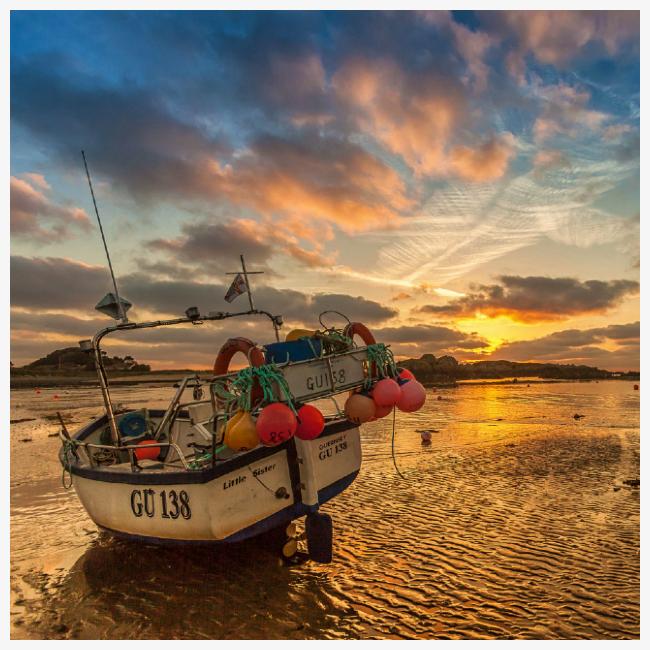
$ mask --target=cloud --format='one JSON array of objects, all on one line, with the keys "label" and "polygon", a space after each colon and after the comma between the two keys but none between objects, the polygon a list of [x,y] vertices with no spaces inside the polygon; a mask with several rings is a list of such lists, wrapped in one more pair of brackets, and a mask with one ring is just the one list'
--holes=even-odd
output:
[{"label": "cloud", "polygon": [[88,232],[91,228],[91,223],[85,211],[81,208],[59,204],[46,196],[50,186],[41,174],[29,173],[20,178],[11,175],[10,182],[10,211],[12,236],[30,240],[35,240],[43,243],[66,240],[72,236],[72,231]]},{"label": "cloud", "polygon": [[512,48],[507,58],[510,73],[521,81],[525,73],[525,56],[531,53],[541,64],[548,64],[561,68],[584,51],[589,44],[600,45],[610,56],[619,51],[624,44],[639,40],[640,15],[638,11],[556,11],[539,10],[535,11],[515,11],[481,12],[481,19],[504,38],[512,40]]},{"label": "cloud", "polygon": [[[112,289],[107,269],[64,258],[34,258],[11,256],[12,351],[14,363],[27,363],[56,347],[75,345],[77,340],[90,337],[96,331],[113,321],[94,312],[94,306],[105,292]],[[204,367],[207,363],[202,355],[216,353],[216,349],[228,336],[247,336],[264,344],[274,338],[270,323],[258,316],[239,318],[200,328],[167,328],[151,333],[117,334],[111,348],[116,353],[129,352],[124,342],[135,341],[151,346],[137,356],[138,360],[155,362],[168,367]],[[228,284],[219,282],[209,284],[188,280],[162,280],[143,273],[135,273],[118,278],[121,296],[130,300],[134,306],[130,313],[133,320],[142,320],[140,314],[158,318],[182,316],[186,308],[197,305],[203,314],[212,311],[236,312],[248,310],[246,295],[231,305],[223,300]],[[318,317],[321,312],[332,310],[346,314],[351,320],[364,322],[372,328],[397,316],[396,310],[360,296],[324,292],[311,294],[261,285],[254,289],[255,307],[285,317],[284,334],[292,327],[320,328]],[[344,324],[341,318],[331,314],[325,317],[327,324]],[[200,354],[192,346],[201,348]]]},{"label": "cloud", "polygon": [[606,327],[583,330],[572,329],[559,331],[536,339],[507,342],[491,353],[492,358],[520,361],[532,361],[594,364],[611,369],[639,368],[639,350],[640,322],[611,325]]},{"label": "cloud", "polygon": [[500,178],[506,173],[510,161],[515,154],[514,137],[509,133],[505,133],[498,136],[494,136],[474,149],[463,146],[452,149],[450,153],[450,165],[456,175],[465,180],[476,182],[492,181]]},{"label": "cloud", "polygon": [[339,99],[351,113],[360,129],[374,138],[390,151],[400,156],[418,174],[429,175],[446,173],[445,148],[454,131],[463,119],[467,110],[465,96],[461,86],[451,79],[435,74],[424,75],[404,70],[390,59],[375,59],[355,58],[347,61],[337,70],[332,79],[333,88]]},{"label": "cloud", "polygon": [[417,325],[411,325],[371,328],[376,340],[389,344],[394,354],[400,358],[418,357],[426,353],[432,353],[437,356],[446,355],[452,355],[459,359],[475,358],[476,356],[485,354],[484,350],[490,346],[488,341],[475,332],[466,333],[455,328],[435,325],[421,324]]},{"label": "cloud", "polygon": [[[106,291],[111,290],[109,273],[104,267],[88,265],[72,259],[11,256],[11,306],[20,310],[32,312],[54,311],[59,312],[74,312],[98,319],[94,306]],[[145,273],[134,273],[118,278],[120,294],[132,302],[134,311],[143,310],[160,315],[181,316],[189,306],[198,306],[204,314],[209,311],[233,311],[246,310],[248,306],[245,295],[235,304],[226,303],[223,298],[228,287],[227,280],[208,284],[189,280],[158,279]],[[289,289],[279,289],[264,284],[254,288],[255,303],[257,308],[283,315],[287,323],[318,328],[318,315],[325,310],[341,311],[353,320],[374,324],[383,322],[397,316],[396,310],[360,296],[325,292],[309,294]]]},{"label": "cloud", "polygon": [[535,276],[522,277],[518,276],[501,276],[498,284],[473,286],[467,295],[442,306],[426,305],[419,311],[452,317],[473,318],[478,314],[494,318],[504,315],[519,322],[539,322],[565,319],[569,316],[605,312],[620,303],[625,297],[638,293],[640,283],[628,280],[601,281],[593,280],[582,282],[573,278],[555,278]]},{"label": "cloud", "polygon": [[453,19],[451,12],[435,10],[418,12],[426,23],[437,26],[438,28],[450,30],[453,36],[454,45],[461,56],[465,61],[467,66],[467,73],[465,81],[473,83],[475,90],[479,93],[483,92],[487,87],[490,69],[485,60],[488,50],[498,44],[499,38],[486,32],[478,30],[473,30]]},{"label": "cloud", "polygon": [[587,107],[591,97],[588,91],[578,89],[564,83],[555,84],[545,86],[538,84],[534,85],[534,92],[542,104],[542,109],[533,126],[533,132],[536,143],[543,142],[557,135],[567,135],[574,138],[581,130],[596,130],[610,117],[601,111],[592,110]]},{"label": "cloud", "polygon": [[10,259],[10,298],[12,306],[46,310],[51,309],[92,309],[107,291],[112,290],[109,272],[105,267],[88,265],[75,260],[49,257],[43,258],[12,255]]},{"label": "cloud", "polygon": [[[172,198],[190,203],[230,204],[238,209],[253,210],[266,218],[328,222],[350,232],[393,225],[400,215],[412,206],[403,181],[395,170],[345,137],[324,135],[315,131],[301,130],[299,136],[255,135],[247,145],[233,151],[222,139],[196,123],[185,122],[171,112],[154,93],[129,87],[120,88],[75,84],[52,73],[46,73],[35,64],[15,66],[12,111],[15,120],[46,144],[51,152],[65,164],[79,167],[79,149],[86,148],[93,169],[101,176],[108,176],[117,188],[141,200]],[[307,74],[312,74],[316,63],[307,63]],[[48,107],[46,118],[40,108],[45,102]],[[292,256],[301,257],[296,247]],[[293,78],[284,83],[297,83]]]},{"label": "cloud", "polygon": [[567,156],[563,151],[555,149],[549,150],[540,149],[535,154],[533,158],[533,164],[534,172],[537,178],[542,178],[547,173],[563,168],[570,167],[570,162]]},{"label": "cloud", "polygon": [[163,99],[151,92],[134,86],[98,86],[96,80],[62,73],[38,60],[12,65],[12,87],[11,100],[12,122],[26,128],[60,163],[80,170],[80,150],[85,149],[92,170],[99,176],[106,176],[121,189],[140,199],[176,194],[190,198],[198,185],[209,183],[209,162],[228,151],[222,139],[208,134],[206,130],[174,116]]},{"label": "cloud", "polygon": [[234,204],[248,207],[269,218],[279,217],[291,219],[293,223],[321,221],[335,224],[348,233],[394,225],[400,216],[412,206],[412,200],[408,198],[404,183],[396,171],[357,145],[339,138],[323,137],[315,133],[302,133],[300,137],[287,139],[273,136],[260,136],[248,148],[226,165],[214,164],[212,168],[211,190],[215,197],[222,196]]}]

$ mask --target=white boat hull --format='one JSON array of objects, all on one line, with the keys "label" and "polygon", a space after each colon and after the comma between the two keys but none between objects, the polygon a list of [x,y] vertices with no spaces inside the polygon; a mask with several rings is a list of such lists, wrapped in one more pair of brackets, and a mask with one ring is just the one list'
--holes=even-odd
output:
[{"label": "white boat hull", "polygon": [[361,450],[359,428],[348,422],[339,422],[334,426],[328,426],[320,437],[312,441],[293,439],[276,448],[260,447],[239,457],[218,463],[214,468],[192,472],[166,472],[146,471],[135,473],[117,468],[96,469],[72,467],[73,485],[88,514],[99,527],[117,534],[154,541],[211,542],[231,542],[246,538],[287,523],[317,509],[320,505],[345,489],[356,477],[361,465]]}]

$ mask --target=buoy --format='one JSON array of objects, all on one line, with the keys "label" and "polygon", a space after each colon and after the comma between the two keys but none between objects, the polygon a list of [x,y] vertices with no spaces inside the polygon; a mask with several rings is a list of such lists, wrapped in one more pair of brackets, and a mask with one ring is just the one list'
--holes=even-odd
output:
[{"label": "buoy", "polygon": [[634,384],[634,390],[639,390],[639,386],[638,384]]},{"label": "buoy", "polygon": [[376,407],[375,402],[370,398],[361,394],[352,394],[347,400],[344,408],[346,416],[349,420],[356,424],[360,424],[369,421],[375,417]]},{"label": "buoy", "polygon": [[426,400],[426,392],[424,386],[416,380],[411,380],[401,386],[401,396],[397,403],[397,407],[402,411],[407,412],[413,412],[419,410]]},{"label": "buoy", "polygon": [[[229,422],[225,433],[223,443],[232,450],[236,452],[251,450],[257,446],[260,442],[256,427],[256,424],[249,412],[239,411]],[[230,425],[234,420],[234,425]]]},{"label": "buoy", "polygon": [[399,378],[403,380],[415,380],[416,378],[414,374],[409,370],[405,368],[398,368],[398,378]]},{"label": "buoy", "polygon": [[324,418],[321,412],[314,406],[307,404],[301,407],[297,412],[298,424],[295,433],[296,437],[303,440],[312,440],[318,437],[323,431],[325,424]]},{"label": "buoy", "polygon": [[53,399],[57,400],[58,399],[58,395],[55,394],[53,397]]},{"label": "buoy", "polygon": [[375,414],[374,419],[379,419],[384,417],[390,414],[393,410],[395,406],[380,406],[376,405],[375,410]]},{"label": "buoy", "polygon": [[159,446],[154,446],[158,441],[149,438],[148,440],[144,440],[138,443],[139,448],[134,451],[134,454],[137,460],[142,460],[147,459],[156,460],[160,454],[161,450]]},{"label": "buoy", "polygon": [[244,414],[246,412],[242,410],[237,410],[234,415],[231,416],[228,420],[225,431],[226,434],[234,427]]},{"label": "buoy", "polygon": [[297,421],[295,415],[289,407],[281,403],[273,403],[264,407],[260,413],[256,423],[256,427],[258,435],[263,444],[267,446],[275,446],[290,438],[295,434],[297,426]]},{"label": "buoy", "polygon": [[388,378],[378,381],[372,391],[372,398],[376,405],[382,407],[393,407],[401,397],[401,391],[400,387],[395,380]]},{"label": "buoy", "polygon": [[421,434],[422,443],[426,444],[431,442],[432,436],[431,432],[429,431],[421,431],[420,436]]},{"label": "buoy", "polygon": [[287,342],[295,341],[301,338],[308,337],[312,337],[316,334],[314,330],[298,329],[294,329],[289,332],[284,340]]},{"label": "buoy", "polygon": [[36,387],[35,392],[36,394],[40,394],[41,392],[41,390],[37,388]]}]

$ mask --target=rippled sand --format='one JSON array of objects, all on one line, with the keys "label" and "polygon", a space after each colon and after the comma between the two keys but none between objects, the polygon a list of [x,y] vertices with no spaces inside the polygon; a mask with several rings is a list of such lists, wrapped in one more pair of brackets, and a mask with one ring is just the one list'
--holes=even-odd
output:
[{"label": "rippled sand", "polygon": [[[11,426],[11,589],[12,637],[25,638],[639,638],[639,489],[623,482],[639,478],[639,393],[627,382],[492,385],[430,391],[425,409],[416,415],[397,414],[396,459],[404,480],[396,473],[390,453],[392,423],[389,418],[363,427],[364,463],[357,481],[345,492],[325,506],[335,525],[334,563],[284,566],[263,539],[230,547],[160,548],[117,541],[97,531],[74,494],[61,488],[61,469],[57,460],[56,423],[49,419],[58,408],[77,426],[99,411],[99,394],[86,389],[12,391],[11,419],[37,418]],[[172,389],[142,387],[116,390],[116,402],[163,405]],[[431,446],[422,447],[416,428],[436,428]]]}]

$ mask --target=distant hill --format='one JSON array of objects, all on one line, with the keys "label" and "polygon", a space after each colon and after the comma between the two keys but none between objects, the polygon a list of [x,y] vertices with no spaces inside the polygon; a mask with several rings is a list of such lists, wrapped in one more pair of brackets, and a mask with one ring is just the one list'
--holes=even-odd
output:
[{"label": "distant hill", "polygon": [[[65,373],[91,371],[95,370],[94,354],[82,351],[79,347],[70,347],[56,350],[41,358],[20,368],[12,368],[12,372],[17,371],[52,373]],[[146,364],[140,364],[131,356],[120,357],[116,356],[110,357],[104,353],[104,365],[108,372],[148,372],[152,369]]]},{"label": "distant hill", "polygon": [[407,368],[413,372],[419,381],[435,383],[452,383],[459,380],[476,379],[490,379],[528,377],[538,377],[548,379],[603,379],[620,378],[639,379],[639,372],[616,373],[594,367],[583,365],[544,363],[522,363],[503,360],[489,361],[480,361],[472,363],[459,363],[453,356],[442,356],[437,358],[431,354],[425,354],[418,359],[411,359],[400,361],[398,365]]}]

